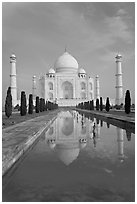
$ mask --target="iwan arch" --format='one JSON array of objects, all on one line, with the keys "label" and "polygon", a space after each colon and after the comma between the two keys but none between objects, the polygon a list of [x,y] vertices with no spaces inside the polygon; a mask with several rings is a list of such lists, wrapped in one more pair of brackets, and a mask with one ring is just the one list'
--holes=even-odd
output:
[{"label": "iwan arch", "polygon": [[89,77],[84,69],[79,67],[77,60],[70,54],[69,53],[65,51],[56,61],[54,65],[54,68],[50,68],[47,74],[44,75],[40,77],[39,81],[40,93],[40,97],[45,98],[45,100],[49,100],[54,102],[56,101],[57,102],[59,106],[74,106],[80,102],[84,101],[93,100],[94,98],[94,82],[93,78]]}]

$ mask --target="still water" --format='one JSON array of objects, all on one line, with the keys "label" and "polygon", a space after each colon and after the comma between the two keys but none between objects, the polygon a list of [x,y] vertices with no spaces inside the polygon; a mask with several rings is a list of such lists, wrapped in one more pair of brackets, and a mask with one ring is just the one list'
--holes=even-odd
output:
[{"label": "still water", "polygon": [[135,141],[134,134],[128,131],[119,128],[94,118],[93,116],[87,118],[83,115],[75,111],[63,111],[58,114],[57,118],[53,123],[48,130],[42,134],[40,139],[34,147],[27,155],[6,181],[3,187],[3,201],[20,202],[34,201],[38,202],[47,201],[52,201],[56,202],[61,201],[83,201],[95,202],[100,201],[105,202],[110,201],[115,202],[134,201],[135,193]]}]

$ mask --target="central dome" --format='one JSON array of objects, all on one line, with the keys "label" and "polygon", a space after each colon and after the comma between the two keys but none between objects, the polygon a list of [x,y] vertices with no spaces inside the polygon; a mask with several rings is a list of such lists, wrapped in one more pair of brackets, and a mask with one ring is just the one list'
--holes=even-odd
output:
[{"label": "central dome", "polygon": [[71,55],[67,52],[63,52],[65,53],[59,57],[56,61],[54,65],[54,70],[55,68],[56,72],[75,72],[75,74],[78,70],[78,63],[76,59]]}]

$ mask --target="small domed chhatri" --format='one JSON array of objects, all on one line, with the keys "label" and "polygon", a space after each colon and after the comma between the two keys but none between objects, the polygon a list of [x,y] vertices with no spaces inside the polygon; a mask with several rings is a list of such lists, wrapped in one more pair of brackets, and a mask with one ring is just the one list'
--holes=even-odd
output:
[{"label": "small domed chhatri", "polygon": [[68,52],[64,52],[63,55],[60,56],[56,61],[54,65],[54,70],[55,68],[56,72],[77,72],[78,68],[78,63],[76,59],[70,54]]},{"label": "small domed chhatri", "polygon": [[14,61],[16,61],[16,57],[15,54],[12,53],[10,57],[11,62]]},{"label": "small domed chhatri", "polygon": [[55,74],[55,70],[52,68],[50,68],[48,72],[50,74]]},{"label": "small domed chhatri", "polygon": [[15,54],[12,54],[11,57],[16,57]]},{"label": "small domed chhatri", "polygon": [[80,68],[79,71],[80,74],[86,74],[86,71],[82,68]]}]

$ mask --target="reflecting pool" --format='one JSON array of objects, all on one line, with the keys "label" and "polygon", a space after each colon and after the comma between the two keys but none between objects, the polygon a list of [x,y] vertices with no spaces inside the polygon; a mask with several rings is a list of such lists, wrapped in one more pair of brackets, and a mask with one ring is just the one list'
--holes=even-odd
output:
[{"label": "reflecting pool", "polygon": [[75,111],[63,111],[59,113],[57,118],[51,125],[47,131],[42,134],[40,139],[30,152],[29,152],[18,166],[3,182],[3,201],[20,202],[34,201],[39,202],[54,201],[52,202],[65,201],[63,202],[72,201],[105,202],[109,201],[116,202],[134,201],[135,193],[135,139],[133,133],[119,128],[109,124],[92,116],[88,117]]}]

